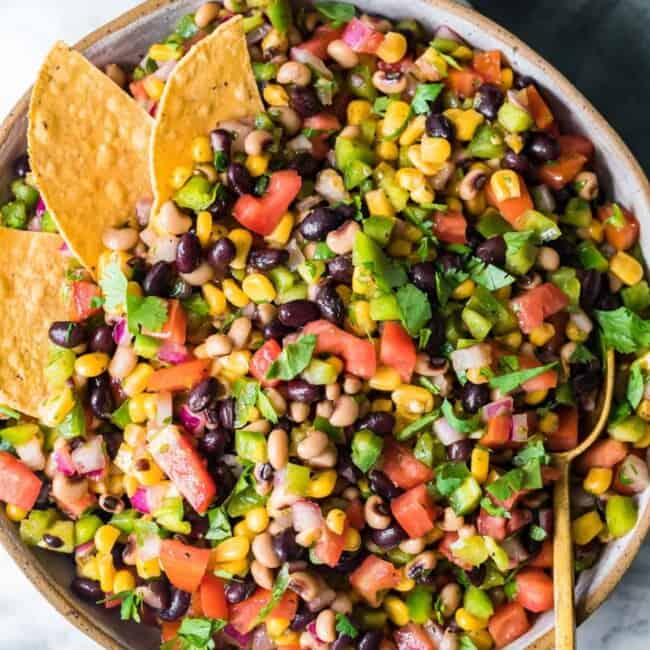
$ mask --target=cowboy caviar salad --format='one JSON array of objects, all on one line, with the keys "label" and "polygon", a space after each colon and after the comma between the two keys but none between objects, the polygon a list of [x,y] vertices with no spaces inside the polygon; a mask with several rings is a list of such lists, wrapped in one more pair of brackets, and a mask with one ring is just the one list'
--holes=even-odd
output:
[{"label": "cowboy caviar salad", "polygon": [[[215,28],[241,17],[263,110],[247,119],[223,121],[187,144],[192,164],[173,167],[173,197],[153,212],[146,196],[134,207],[130,225],[105,229],[95,278],[71,258],[63,292],[69,318],[49,324],[48,394],[36,420],[2,407],[0,496],[25,543],[69,555],[77,571],[70,587],[77,596],[143,625],[161,626],[163,648],[196,649],[222,647],[402,650],[500,648],[528,632],[539,614],[552,609],[552,486],[558,475],[549,454],[575,448],[597,406],[607,348],[618,351],[615,405],[604,436],[574,463],[572,517],[576,573],[592,567],[604,543],[629,533],[638,519],[635,496],[648,486],[650,294],[638,243],[639,220],[604,191],[592,166],[594,147],[588,136],[563,132],[535,80],[513,72],[499,51],[477,51],[446,26],[429,35],[414,21],[362,15],[350,4],[317,1],[313,10],[292,13],[285,0],[228,0],[203,4],[130,71],[112,63],[105,72],[154,117],[175,65]],[[11,200],[1,208],[3,227],[52,232],[57,231],[24,155],[16,161]]]}]

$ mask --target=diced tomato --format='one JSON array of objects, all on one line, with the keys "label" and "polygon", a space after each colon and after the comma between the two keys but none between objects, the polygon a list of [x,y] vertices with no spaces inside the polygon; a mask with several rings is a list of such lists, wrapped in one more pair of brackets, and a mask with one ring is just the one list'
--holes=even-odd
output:
[{"label": "diced tomato", "polygon": [[203,611],[203,615],[209,618],[218,619],[229,619],[228,606],[225,595],[225,584],[223,580],[208,572],[204,576],[199,589],[200,593],[201,608]]},{"label": "diced tomato", "polygon": [[557,161],[552,161],[543,165],[538,168],[538,174],[541,181],[550,187],[555,190],[559,190],[572,181],[582,169],[587,162],[587,158],[578,152],[573,154],[561,155]]},{"label": "diced tomato", "polygon": [[507,199],[503,201],[498,201],[489,182],[485,186],[487,200],[490,205],[497,208],[503,217],[512,225],[517,229],[517,223],[519,219],[525,212],[534,208],[533,202],[524,180],[519,175],[520,196],[516,198]]},{"label": "diced tomato", "polygon": [[365,520],[364,507],[362,503],[359,499],[350,500],[346,509],[346,519],[349,525],[353,528],[360,530],[364,528],[366,523]]},{"label": "diced tomato", "polygon": [[380,351],[380,360],[382,364],[393,368],[398,371],[404,383],[409,383],[416,364],[417,353],[413,340],[403,326],[397,322],[390,321],[385,323],[381,334]]},{"label": "diced tomato", "polygon": [[628,446],[623,442],[610,438],[606,438],[597,442],[580,456],[576,460],[574,465],[576,470],[579,474],[586,474],[588,470],[594,467],[605,468],[612,468],[623,460],[626,456],[628,452]]},{"label": "diced tomato", "polygon": [[342,357],[347,371],[358,376],[368,379],[374,375],[377,365],[375,348],[371,342],[348,333],[325,320],[318,320],[307,324],[303,329],[303,334],[313,334],[317,336],[316,353],[327,353]]},{"label": "diced tomato", "polygon": [[581,154],[588,159],[592,159],[594,152],[594,146],[590,139],[579,135],[558,135],[558,141],[561,155],[565,156],[573,154]]},{"label": "diced tomato", "polygon": [[171,584],[179,589],[191,593],[195,592],[199,587],[206,572],[210,557],[210,550],[198,548],[173,539],[166,539],[161,542],[160,561],[163,569]]},{"label": "diced tomato", "polygon": [[406,531],[410,538],[422,537],[433,529],[435,520],[439,513],[439,509],[432,502],[425,485],[421,484],[407,491],[398,497],[391,500],[390,505],[392,513],[401,527]]},{"label": "diced tomato", "polygon": [[166,368],[155,371],[150,377],[147,384],[147,390],[152,392],[167,391],[176,391],[189,389],[208,376],[212,361],[211,359],[197,359]]},{"label": "diced tomato", "polygon": [[496,541],[501,541],[505,539],[507,535],[506,529],[507,525],[507,519],[504,517],[490,515],[485,509],[481,508],[477,521],[477,529],[479,534],[493,537]]},{"label": "diced tomato", "polygon": [[553,543],[551,539],[547,539],[543,541],[542,546],[538,554],[528,561],[529,566],[537,568],[553,568]]},{"label": "diced tomato", "polygon": [[[522,389],[526,392],[533,392],[551,389],[557,387],[558,379],[557,370],[550,369],[528,380],[522,384]],[[542,365],[535,357],[528,355],[519,355],[519,365],[521,370],[536,368]]]},{"label": "diced tomato", "polygon": [[161,338],[165,338],[169,342],[175,343],[179,345],[184,345],[186,340],[187,318],[184,310],[179,300],[168,300],[168,317],[167,321],[163,327],[161,333]]},{"label": "diced tomato", "polygon": [[547,282],[520,295],[510,301],[511,306],[517,317],[521,330],[528,335],[537,327],[543,323],[546,318],[566,308],[569,304],[569,300],[565,293],[553,284]]},{"label": "diced tomato", "polygon": [[182,434],[177,426],[169,425],[164,428],[154,435],[148,444],[148,449],[159,466],[172,481],[178,490],[198,513],[205,513],[217,492],[215,482],[207,470],[205,461],[191,443],[188,437]]},{"label": "diced tomato", "polygon": [[525,526],[531,523],[533,518],[531,510],[524,508],[513,508],[510,512],[510,517],[507,522],[507,535],[509,536],[515,533]]},{"label": "diced tomato", "polygon": [[265,378],[269,368],[275,359],[281,354],[282,348],[275,339],[269,339],[256,351],[251,360],[250,365],[250,373],[264,386],[274,387],[280,383],[279,379],[272,380]]},{"label": "diced tomato", "polygon": [[453,92],[462,97],[466,98],[473,97],[477,90],[483,82],[483,78],[477,73],[464,67],[462,70],[450,69],[446,80],[446,84]]},{"label": "diced tomato", "polygon": [[146,91],[144,82],[146,77],[137,81],[134,81],[129,84],[129,89],[130,93],[136,100],[145,101],[151,99]]},{"label": "diced tomato", "polygon": [[613,216],[613,208],[612,203],[598,208],[598,217],[604,224],[606,241],[618,250],[627,250],[633,246],[638,240],[640,227],[637,219],[631,212],[624,208],[620,208],[625,220],[625,225],[619,227],[607,221]]},{"label": "diced tomato", "polygon": [[473,61],[472,65],[475,71],[487,82],[499,85],[501,84],[501,52],[497,50],[491,50],[493,51],[474,52]]},{"label": "diced tomato", "polygon": [[457,532],[446,532],[438,544],[437,550],[443,555],[452,563],[466,570],[473,569],[472,565],[467,562],[462,560],[455,556],[451,547],[456,541],[457,543],[459,537]]},{"label": "diced tomato", "polygon": [[38,497],[43,482],[21,461],[8,452],[2,451],[0,455],[0,500],[29,512],[32,509]]},{"label": "diced tomato", "polygon": [[97,499],[94,494],[93,494],[88,491],[75,499],[62,499],[56,498],[57,505],[72,519],[77,520],[91,508],[96,507]]},{"label": "diced tomato", "polygon": [[336,116],[330,113],[324,112],[304,119],[303,127],[316,130],[318,132],[309,138],[312,145],[312,149],[311,154],[318,160],[322,160],[326,157],[330,147],[328,140],[332,133],[338,131],[341,127],[340,122]]},{"label": "diced tomato", "polygon": [[567,451],[575,448],[578,443],[578,412],[576,407],[566,406],[558,409],[559,423],[558,429],[554,432],[546,435],[546,440],[548,449],[554,452]]},{"label": "diced tomato", "polygon": [[433,229],[435,235],[443,242],[457,244],[464,244],[467,242],[466,235],[467,222],[462,213],[450,211],[446,213],[437,212],[435,213]]},{"label": "diced tomato", "polygon": [[536,613],[540,613],[552,609],[553,605],[553,582],[549,575],[540,569],[532,568],[524,568],[516,574],[515,579],[517,587],[516,601],[527,610]]},{"label": "diced tomato", "polygon": [[[231,607],[230,624],[241,634],[246,634],[257,625],[257,619],[261,611],[269,602],[272,595],[271,591],[259,588],[254,592],[252,596],[236,604]],[[295,616],[298,605],[298,596],[293,591],[287,590],[283,595],[281,599],[268,615],[268,618],[282,618],[291,621]]]},{"label": "diced tomato", "polygon": [[496,648],[502,648],[526,633],[530,629],[530,625],[525,609],[517,602],[511,602],[500,606],[490,619],[488,626],[488,630],[494,641]]},{"label": "diced tomato", "polygon": [[526,93],[528,101],[528,107],[538,129],[544,130],[551,126],[554,120],[554,116],[543,98],[535,86],[531,84],[526,89]]},{"label": "diced tomato", "polygon": [[436,647],[432,640],[423,627],[424,626],[414,623],[409,624],[396,630],[393,635],[394,640],[398,650],[435,650]]},{"label": "diced tomato", "polygon": [[[178,636],[178,632],[181,625],[181,621],[167,622],[163,621],[161,627],[161,640],[163,643],[167,643],[173,640]],[[170,650],[179,650],[179,643],[178,640]]]},{"label": "diced tomato", "polygon": [[201,601],[200,588],[199,586],[199,591],[194,592],[191,597],[190,605],[187,614],[190,617],[203,617],[204,614]]},{"label": "diced tomato", "polygon": [[344,27],[334,28],[328,25],[322,25],[316,29],[312,38],[296,46],[296,49],[304,50],[322,59],[328,58],[327,49],[331,42],[340,38],[343,32]]},{"label": "diced tomato", "polygon": [[393,483],[404,489],[409,489],[432,479],[434,475],[432,470],[426,465],[417,459],[408,448],[398,443],[392,438],[386,439],[383,454],[383,471]]},{"label": "diced tomato", "polygon": [[346,26],[341,37],[355,52],[371,54],[375,53],[377,49],[384,39],[384,35],[380,32],[376,30],[368,23],[354,17]]},{"label": "diced tomato", "polygon": [[96,314],[101,310],[101,306],[93,306],[93,299],[101,299],[101,291],[98,285],[87,281],[76,281],[71,284],[69,296],[68,313],[69,311],[69,319],[75,322],[83,321]]},{"label": "diced tomato", "polygon": [[512,428],[512,416],[509,414],[500,414],[489,419],[487,423],[487,430],[480,440],[480,444],[486,447],[497,449],[506,446],[510,439],[510,435]]},{"label": "diced tomato", "polygon": [[263,196],[259,198],[249,194],[245,194],[239,197],[234,206],[232,212],[235,219],[241,224],[253,232],[265,236],[269,235],[277,226],[300,190],[302,183],[302,179],[295,170],[282,170],[271,174],[267,190]]},{"label": "diced tomato", "polygon": [[401,575],[399,570],[395,568],[392,564],[374,555],[368,555],[362,563],[349,577],[349,581],[353,588],[372,606],[377,607],[380,601],[378,595],[379,592],[395,587],[401,580]]},{"label": "diced tomato", "polygon": [[320,538],[315,547],[314,551],[317,558],[327,565],[333,568],[337,565],[343,552],[345,544],[345,530],[343,534],[337,534],[330,530],[327,526],[323,526]]}]

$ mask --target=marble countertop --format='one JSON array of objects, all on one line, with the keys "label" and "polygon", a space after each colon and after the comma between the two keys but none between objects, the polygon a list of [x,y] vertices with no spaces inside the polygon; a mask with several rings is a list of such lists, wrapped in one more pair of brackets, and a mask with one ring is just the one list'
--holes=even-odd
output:
[{"label": "marble countertop", "polygon": [[[16,100],[31,84],[42,58],[55,40],[60,39],[73,43],[91,30],[137,4],[134,0],[104,0],[100,3],[76,0],[0,0],[0,57],[3,74],[3,91],[0,95],[0,115],[6,114]],[[97,646],[61,617],[33,587],[4,552],[0,549],[0,573],[2,585],[0,592],[0,650],[97,650]],[[644,546],[613,595],[579,630],[578,647],[602,650],[647,650],[650,633],[648,602],[650,595],[650,539]],[[475,0],[482,11],[505,23],[509,22],[512,29],[527,38],[527,19],[543,18],[543,33],[552,33],[551,17],[562,14],[554,7],[550,14],[544,11],[545,0],[530,0],[515,10],[510,0]],[[591,4],[581,0],[566,2],[580,12],[589,4],[602,5],[600,16],[610,21],[631,18],[637,22],[645,18],[650,22],[647,0],[595,0]],[[604,106],[608,98],[599,94],[599,87],[583,75],[584,69],[577,63],[568,69],[569,75],[619,127],[627,139],[631,140],[630,121],[623,123],[620,103]],[[619,75],[617,83],[627,100],[625,105],[638,115],[637,125],[647,118],[640,104],[629,103],[635,91],[632,83],[625,89],[626,75]],[[528,40],[544,54],[554,58],[552,48],[541,38],[537,43],[532,35]],[[634,147],[647,162],[649,147],[642,147],[635,133]],[[563,21],[564,37],[570,37],[570,21]],[[646,51],[644,58],[636,59],[636,68],[649,62]],[[628,46],[623,59],[631,62]],[[574,22],[574,30],[580,29],[579,23]],[[596,20],[592,27],[597,28],[600,23]]]}]

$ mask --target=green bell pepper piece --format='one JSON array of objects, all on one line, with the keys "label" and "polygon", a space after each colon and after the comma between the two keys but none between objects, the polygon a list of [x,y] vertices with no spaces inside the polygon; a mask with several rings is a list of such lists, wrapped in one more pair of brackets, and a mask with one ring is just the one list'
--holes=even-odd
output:
[{"label": "green bell pepper piece", "polygon": [[560,222],[565,223],[580,228],[588,227],[592,220],[592,212],[590,204],[585,200],[579,197],[572,197],[568,202],[565,208],[565,212],[559,218]]},{"label": "green bell pepper piece", "polygon": [[533,244],[532,237],[525,238],[523,233],[506,233],[503,235],[507,245],[506,254],[506,269],[511,273],[520,275],[524,275],[528,272],[535,262],[538,250],[536,246]]},{"label": "green bell pepper piece", "polygon": [[550,275],[551,282],[563,291],[569,298],[571,305],[577,306],[579,303],[581,288],[580,282],[577,277],[576,270],[571,267],[561,267]]},{"label": "green bell pepper piece", "polygon": [[50,388],[61,388],[73,375],[76,356],[72,350],[51,345],[48,363],[45,369],[45,377]]},{"label": "green bell pepper piece", "polygon": [[355,433],[351,443],[352,452],[351,457],[354,464],[364,473],[371,469],[378,459],[382,452],[384,439],[366,428]]},{"label": "green bell pepper piece", "polygon": [[325,273],[326,267],[325,263],[323,261],[311,260],[307,260],[300,264],[296,269],[301,278],[308,284],[313,284],[317,282],[321,276]]},{"label": "green bell pepper piece", "polygon": [[338,375],[338,370],[331,364],[320,359],[312,359],[307,367],[302,373],[302,378],[314,385],[326,385],[335,383]]},{"label": "green bell pepper piece", "polygon": [[354,96],[374,102],[377,97],[377,92],[372,82],[372,72],[368,66],[364,65],[358,65],[350,71],[348,78],[348,89]]},{"label": "green bell pepper piece", "polygon": [[134,344],[134,350],[138,356],[148,359],[152,359],[156,357],[158,351],[162,344],[160,340],[150,336],[142,334],[136,334]]},{"label": "green bell pepper piece", "polygon": [[372,176],[372,167],[361,160],[351,160],[345,168],[344,173],[344,181],[346,189],[350,190],[360,186],[365,180]]},{"label": "green bell pepper piece", "polygon": [[542,243],[554,240],[560,237],[562,233],[560,228],[554,220],[540,212],[533,210],[527,210],[518,220],[518,228],[534,232],[537,238],[537,241]]},{"label": "green bell pepper piece", "polygon": [[59,435],[67,439],[86,435],[86,414],[80,401],[77,401],[72,409],[68,414],[60,425],[56,428]]},{"label": "green bell pepper piece", "polygon": [[512,133],[520,133],[531,129],[534,124],[532,116],[525,110],[506,100],[502,105],[498,112],[497,119],[499,123],[508,131]]},{"label": "green bell pepper piece", "polygon": [[421,586],[417,586],[409,592],[406,601],[410,620],[419,624],[424,624],[431,618],[433,611],[433,593]]},{"label": "green bell pepper piece", "polygon": [[383,246],[387,244],[390,238],[395,222],[395,220],[387,217],[375,216],[371,216],[363,221],[363,231],[370,237]]},{"label": "green bell pepper piece", "polygon": [[277,293],[282,293],[294,286],[295,281],[295,277],[290,270],[283,266],[279,266],[267,271]]},{"label": "green bell pepper piece", "polygon": [[371,319],[376,321],[397,320],[401,319],[401,312],[395,295],[391,293],[377,295],[369,300],[370,308],[370,315]]},{"label": "green bell pepper piece", "polygon": [[41,229],[43,232],[54,233],[58,233],[58,228],[51,215],[49,211],[45,211],[42,216],[41,221]]},{"label": "green bell pepper piece", "polygon": [[20,229],[24,229],[27,224],[27,210],[24,202],[17,200],[6,204],[0,208],[0,212],[2,215],[2,221],[5,226],[9,228]]},{"label": "green bell pepper piece", "polygon": [[510,224],[495,210],[490,208],[480,217],[476,225],[477,231],[484,237],[488,239],[494,236],[502,235],[513,230]]},{"label": "green bell pepper piece", "polygon": [[268,63],[252,62],[253,73],[256,81],[261,82],[267,82],[275,79],[278,69],[278,65],[273,63]]},{"label": "green bell pepper piece", "polygon": [[473,476],[469,476],[463,482],[449,497],[450,503],[455,513],[460,516],[470,513],[478,507],[482,494],[481,487]]},{"label": "green bell pepper piece", "polygon": [[478,566],[487,560],[489,555],[485,540],[490,538],[484,538],[478,535],[475,535],[470,537],[459,540],[453,543],[452,547],[454,556],[474,566]]},{"label": "green bell pepper piece", "polygon": [[335,142],[335,157],[336,167],[341,171],[345,172],[346,168],[354,161],[359,161],[371,166],[375,164],[375,155],[369,145],[362,141],[357,139],[347,138],[339,136]]},{"label": "green bell pepper piece", "polygon": [[139,513],[134,509],[127,509],[119,513],[115,513],[110,520],[110,524],[114,526],[126,534],[131,534],[134,530],[135,522],[139,517]]},{"label": "green bell pepper piece", "polygon": [[643,419],[636,415],[630,415],[622,420],[608,426],[608,434],[617,441],[635,443],[644,437],[647,431],[648,425]]},{"label": "green bell pepper piece", "polygon": [[47,530],[54,524],[59,516],[59,513],[54,509],[49,509],[45,510],[32,510],[29,514],[27,518],[23,519],[20,523],[19,533],[21,538],[26,544],[34,546],[38,544]]},{"label": "green bell pepper piece", "polygon": [[406,208],[410,197],[409,192],[400,186],[395,179],[394,175],[385,175],[378,184],[383,189],[391,203],[397,212],[400,212]]},{"label": "green bell pepper piece", "polygon": [[600,272],[606,272],[609,267],[609,262],[592,241],[583,241],[578,246],[577,250],[579,262],[585,270],[596,270]]},{"label": "green bell pepper piece", "polygon": [[611,535],[616,538],[624,536],[633,529],[636,524],[638,513],[638,506],[632,497],[619,495],[614,495],[607,500],[606,511],[606,517],[607,527]]},{"label": "green bell pepper piece", "polygon": [[501,158],[505,153],[507,148],[502,133],[494,127],[488,124],[483,124],[478,128],[468,146],[468,152],[474,157],[484,159]]},{"label": "green bell pepper piece", "polygon": [[461,317],[465,325],[472,335],[477,341],[481,341],[485,339],[493,325],[491,321],[478,312],[468,307],[465,307],[462,312]]},{"label": "green bell pepper piece", "polygon": [[240,430],[235,431],[235,446],[237,455],[246,460],[257,463],[264,463],[268,461],[267,446],[267,442],[265,436],[259,432]]},{"label": "green bell pepper piece", "polygon": [[278,305],[295,300],[306,299],[308,295],[308,287],[303,281],[281,292],[278,292],[275,301]]},{"label": "green bell pepper piece", "polygon": [[10,444],[14,447],[25,444],[31,440],[34,436],[38,434],[40,430],[38,425],[31,423],[27,424],[20,424],[2,429],[0,429],[0,437],[6,442]]},{"label": "green bell pepper piece", "polygon": [[75,546],[78,546],[92,540],[98,528],[103,525],[103,521],[96,515],[92,514],[88,514],[83,516],[75,522],[74,534],[75,538]]},{"label": "green bell pepper piece", "polygon": [[280,33],[286,33],[291,26],[292,22],[292,11],[288,0],[269,0],[269,3],[266,9],[266,13],[273,27]]},{"label": "green bell pepper piece", "polygon": [[632,286],[622,289],[621,294],[625,307],[638,313],[643,311],[650,307],[650,288],[647,281],[643,280]]},{"label": "green bell pepper piece", "polygon": [[220,187],[219,183],[212,184],[206,177],[198,175],[194,175],[186,182],[184,186],[175,193],[173,197],[174,202],[180,207],[190,209],[197,212],[207,209],[214,201]]},{"label": "green bell pepper piece", "polygon": [[39,191],[21,179],[17,179],[11,183],[11,190],[16,198],[24,203],[27,209],[28,210],[32,210],[37,204],[39,197]]},{"label": "green bell pepper piece", "polygon": [[487,620],[493,615],[494,609],[490,598],[486,592],[472,585],[470,585],[466,590],[464,595],[463,604],[464,609],[474,616],[482,620]]},{"label": "green bell pepper piece", "polygon": [[183,520],[183,502],[181,497],[170,497],[164,499],[160,507],[152,513],[158,524],[164,528],[172,532],[186,535],[191,532],[191,523]]},{"label": "green bell pepper piece", "polygon": [[44,533],[60,540],[62,544],[58,546],[52,546],[47,544],[42,537],[36,545],[54,552],[70,554],[74,551],[75,531],[74,522],[70,521],[55,521]]},{"label": "green bell pepper piece", "polygon": [[301,496],[306,496],[308,490],[310,479],[310,471],[308,467],[291,463],[287,463],[286,488],[288,493]]},{"label": "green bell pepper piece", "polygon": [[433,467],[443,462],[446,458],[446,451],[444,446],[430,431],[425,431],[419,435],[413,450],[414,456],[421,462],[430,467]]},{"label": "green bell pepper piece", "polygon": [[503,575],[497,567],[494,561],[489,561],[485,563],[486,572],[480,589],[488,590],[498,586],[503,586],[505,583],[505,579]]},{"label": "green bell pepper piece", "polygon": [[261,11],[255,11],[250,14],[243,17],[242,23],[245,33],[248,33],[260,27],[264,24],[264,19],[263,15]]}]

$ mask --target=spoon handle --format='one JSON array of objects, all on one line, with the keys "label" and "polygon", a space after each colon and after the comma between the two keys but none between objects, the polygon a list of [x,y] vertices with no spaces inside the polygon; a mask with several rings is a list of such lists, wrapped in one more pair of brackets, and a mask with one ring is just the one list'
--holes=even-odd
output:
[{"label": "spoon handle", "polygon": [[553,571],[555,622],[555,650],[576,650],[575,635],[574,580],[574,565],[570,515],[569,486],[569,474],[570,462],[559,462],[560,478],[555,482],[554,493],[554,521]]}]

